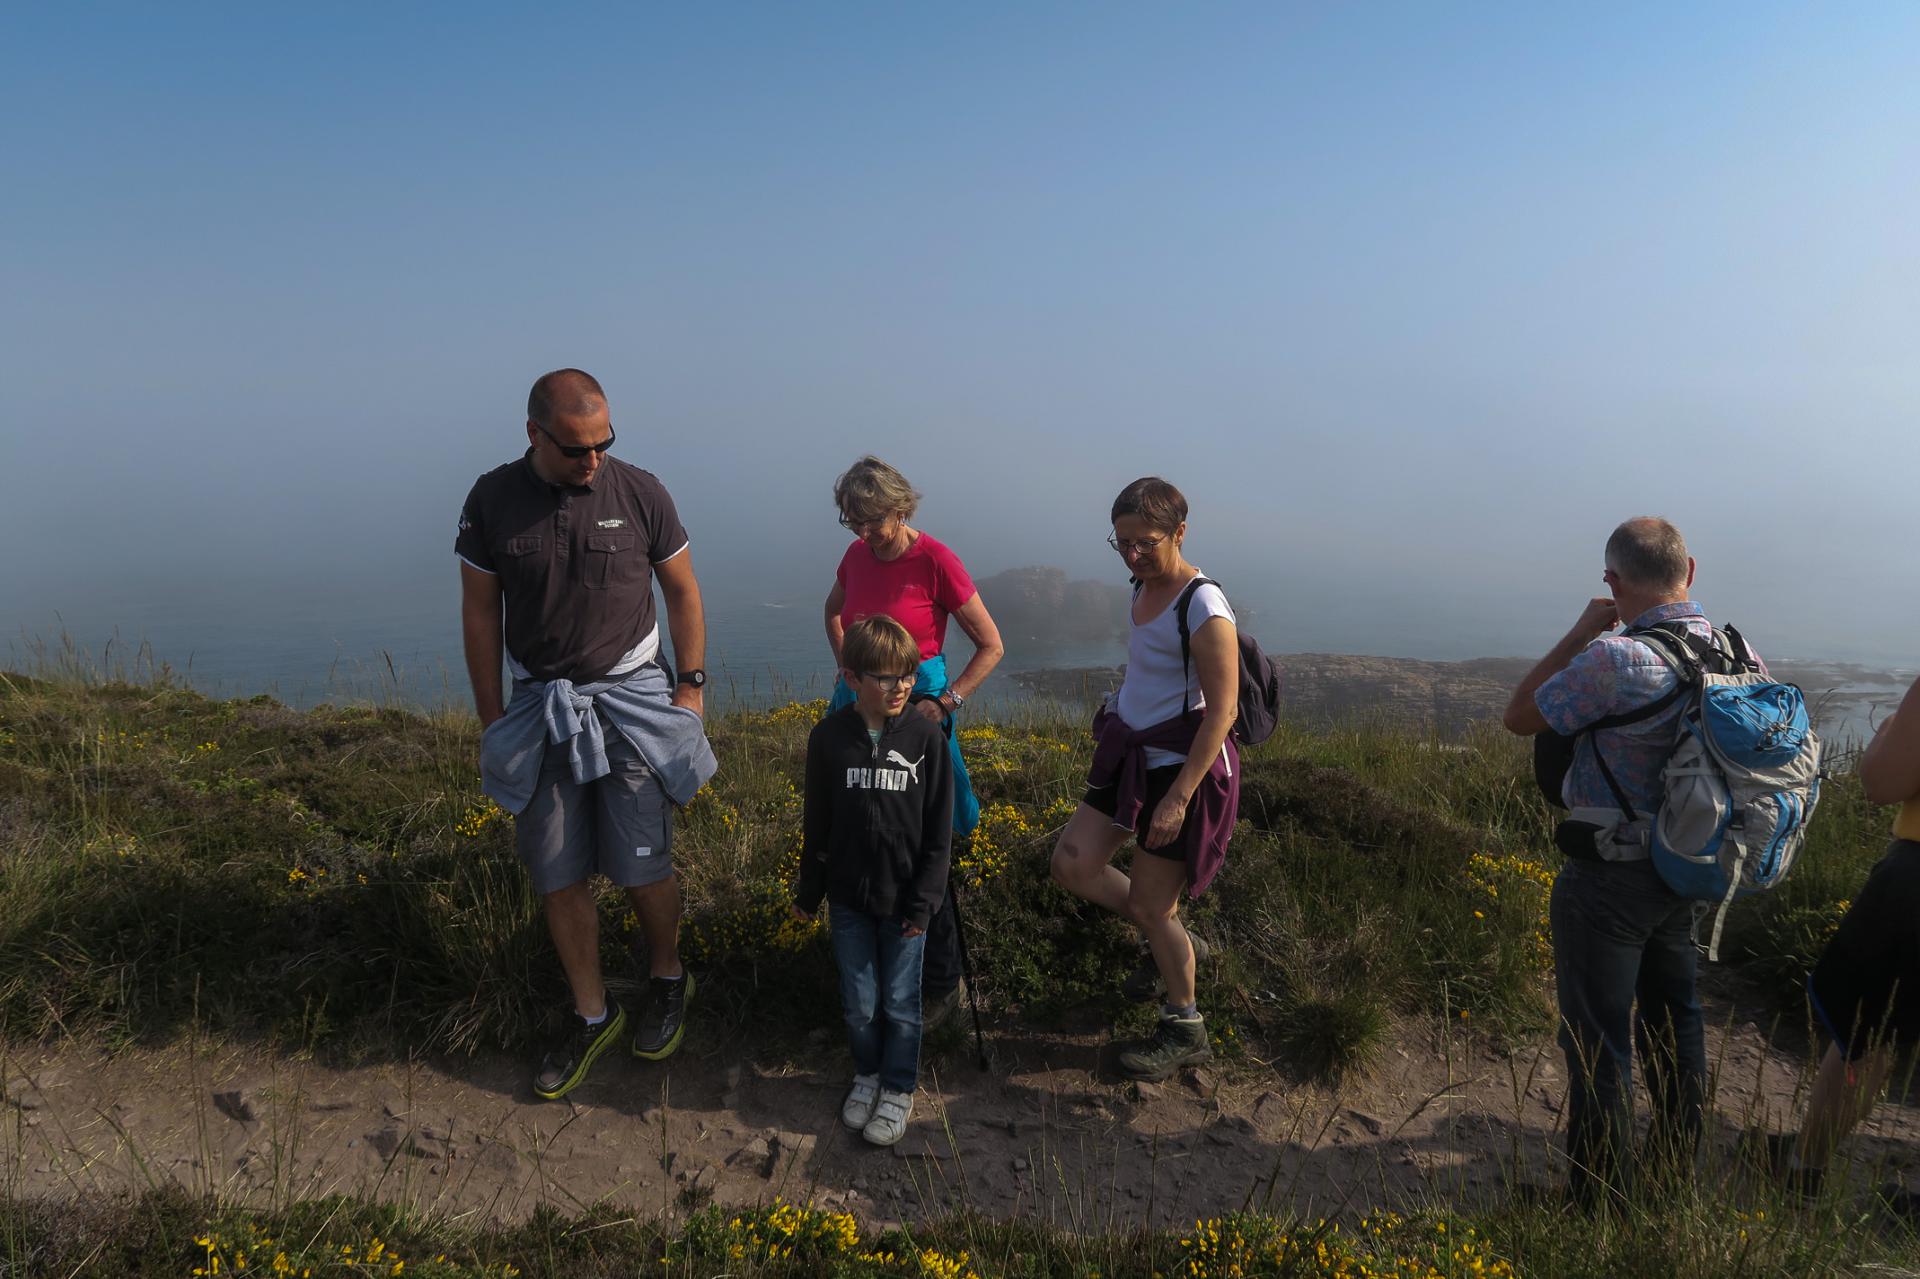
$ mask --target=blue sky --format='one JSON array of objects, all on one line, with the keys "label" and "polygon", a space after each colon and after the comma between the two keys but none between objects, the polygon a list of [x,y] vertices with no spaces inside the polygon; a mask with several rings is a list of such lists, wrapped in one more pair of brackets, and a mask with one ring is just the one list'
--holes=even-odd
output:
[{"label": "blue sky", "polygon": [[0,371],[10,389],[0,447],[0,537],[30,549],[0,569],[8,625],[93,609],[137,633],[152,602],[244,586],[256,608],[290,590],[328,610],[452,609],[452,519],[472,477],[515,453],[526,386],[544,368],[581,364],[608,384],[624,457],[659,473],[679,498],[710,594],[806,600],[824,595],[840,540],[827,495],[833,475],[867,449],[896,461],[927,494],[922,521],[983,573],[1030,562],[1117,576],[1100,539],[1111,493],[1143,472],[1173,477],[1194,499],[1193,557],[1257,603],[1269,646],[1456,656],[1543,648],[1599,586],[1599,545],[1618,518],[1655,510],[1679,522],[1701,559],[1700,597],[1776,650],[1911,658],[1920,614],[1911,481],[1920,466],[1920,8],[1905,5],[1539,6],[233,6],[16,7],[0,18]]}]

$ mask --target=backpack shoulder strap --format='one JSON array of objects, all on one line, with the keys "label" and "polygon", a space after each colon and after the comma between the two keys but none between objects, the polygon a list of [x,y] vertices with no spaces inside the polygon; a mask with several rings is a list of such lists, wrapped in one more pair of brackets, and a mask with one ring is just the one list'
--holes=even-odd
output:
[{"label": "backpack shoulder strap", "polygon": [[[1701,650],[1714,651],[1708,641],[1700,640],[1682,627],[1660,624],[1653,627],[1631,628],[1623,635],[1642,641],[1673,669],[1677,677],[1675,688],[1644,706],[1596,720],[1580,729],[1575,738],[1590,736],[1598,730],[1618,728],[1650,719],[1664,711],[1689,693],[1699,682],[1700,672],[1705,660]],[[1595,761],[1616,802],[1629,822],[1637,820],[1637,813],[1606,762],[1595,737],[1588,742]]]},{"label": "backpack shoulder strap", "polygon": [[1715,638],[1725,643],[1735,670],[1756,673],[1760,671],[1761,666],[1744,637],[1735,626],[1729,624],[1724,627],[1715,629]]},{"label": "backpack shoulder strap", "polygon": [[[1633,637],[1642,640],[1681,671],[1683,679],[1704,669],[1719,674],[1737,674],[1759,671],[1759,664],[1742,635],[1732,626],[1711,628],[1709,637],[1703,638],[1676,622],[1666,622],[1628,632]],[[1684,663],[1691,671],[1681,670]]]},{"label": "backpack shoulder strap", "polygon": [[1675,688],[1647,705],[1594,721],[1583,728],[1582,733],[1627,726],[1654,717],[1683,697],[1698,680],[1703,660],[1693,645],[1706,643],[1687,633],[1649,627],[1630,629],[1624,636],[1642,641],[1673,669],[1678,678]]},{"label": "backpack shoulder strap", "polygon": [[1191,709],[1186,691],[1191,681],[1190,631],[1188,613],[1192,597],[1201,585],[1211,584],[1217,587],[1218,583],[1202,575],[1196,575],[1183,588],[1176,602],[1176,624],[1180,642],[1183,667],[1183,713]]}]

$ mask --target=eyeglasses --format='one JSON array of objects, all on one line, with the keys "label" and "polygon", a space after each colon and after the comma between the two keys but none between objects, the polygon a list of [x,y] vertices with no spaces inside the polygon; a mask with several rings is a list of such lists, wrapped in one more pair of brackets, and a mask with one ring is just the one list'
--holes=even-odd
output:
[{"label": "eyeglasses", "polygon": [[550,440],[563,457],[575,460],[580,459],[590,453],[605,454],[614,443],[616,438],[611,422],[609,426],[609,434],[606,440],[596,444],[584,446],[564,445],[549,430],[535,422],[535,427]]},{"label": "eyeglasses", "polygon": [[859,518],[853,517],[843,512],[839,517],[838,521],[841,526],[851,531],[856,531],[864,528],[882,526],[892,517],[888,514]]},{"label": "eyeglasses", "polygon": [[1123,555],[1134,554],[1150,554],[1168,539],[1164,536],[1150,539],[1125,539],[1110,535],[1105,539],[1108,545]]},{"label": "eyeglasses", "polygon": [[891,690],[911,686],[916,680],[916,673],[910,672],[904,674],[892,675],[864,671],[863,676],[883,690]]}]

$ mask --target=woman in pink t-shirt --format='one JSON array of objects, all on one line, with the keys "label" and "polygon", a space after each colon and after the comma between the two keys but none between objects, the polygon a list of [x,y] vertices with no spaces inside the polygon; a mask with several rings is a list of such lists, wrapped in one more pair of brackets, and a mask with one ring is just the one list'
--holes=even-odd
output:
[{"label": "woman in pink t-shirt", "polygon": [[[837,669],[840,665],[845,628],[868,617],[885,614],[905,627],[920,651],[913,693],[927,696],[910,704],[930,720],[941,724],[977,691],[1004,653],[999,632],[962,562],[948,547],[908,524],[920,496],[896,469],[869,455],[859,460],[835,482],[834,495],[842,524],[857,535],[840,562],[825,607],[825,626]],[[922,972],[924,1023],[929,1029],[958,1007],[963,963],[954,908],[945,902],[929,922]],[[955,734],[948,735],[954,779],[953,829],[956,833],[956,855],[977,824],[980,811]],[[950,679],[944,650],[948,617],[955,619],[976,648],[959,677]],[[854,699],[844,680],[837,681],[829,710],[837,710]]]},{"label": "woman in pink t-shirt", "polygon": [[[918,644],[922,661],[916,691],[934,695],[934,700],[915,702],[918,711],[936,723],[974,694],[1004,654],[999,632],[962,562],[945,544],[908,525],[920,496],[896,469],[868,455],[839,477],[833,489],[841,523],[859,537],[844,554],[825,604],[826,631],[837,669],[840,664],[842,635],[848,625],[871,616],[886,615],[903,625]],[[944,656],[947,620],[951,615],[976,648],[959,677],[949,679]]]}]

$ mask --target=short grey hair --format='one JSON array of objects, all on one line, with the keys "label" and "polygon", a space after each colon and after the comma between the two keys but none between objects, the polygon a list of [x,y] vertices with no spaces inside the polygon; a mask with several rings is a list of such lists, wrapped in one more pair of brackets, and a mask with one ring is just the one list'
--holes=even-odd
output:
[{"label": "short grey hair", "polygon": [[1628,583],[1645,589],[1668,590],[1685,587],[1688,576],[1689,554],[1683,537],[1673,524],[1661,517],[1645,516],[1628,520],[1617,527],[1606,544],[1605,561],[1607,567]]},{"label": "short grey hair", "polygon": [[580,369],[566,368],[546,373],[536,380],[529,394],[527,414],[529,420],[544,429],[551,428],[556,416],[581,417],[595,412],[606,403],[605,393],[597,379]]},{"label": "short grey hair", "polygon": [[836,480],[833,490],[835,502],[843,515],[853,519],[881,519],[896,514],[905,520],[914,514],[921,496],[898,470],[874,456],[868,455],[860,459]]}]

